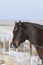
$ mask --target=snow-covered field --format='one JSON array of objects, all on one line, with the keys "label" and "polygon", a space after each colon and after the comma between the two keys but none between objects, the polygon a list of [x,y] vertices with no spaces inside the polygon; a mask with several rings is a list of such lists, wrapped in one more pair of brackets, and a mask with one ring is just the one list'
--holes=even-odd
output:
[{"label": "snow-covered field", "polygon": [[[22,47],[18,48],[19,49],[19,51],[16,50],[16,51],[12,51],[11,49],[10,52],[7,53],[5,53],[5,55],[4,55],[4,61],[5,61],[6,65],[30,65],[31,64],[31,65],[37,65],[38,63],[41,64],[42,62],[39,57],[34,55],[30,57],[30,51],[29,51],[30,50],[29,43],[28,42],[25,42],[26,44],[24,44],[23,48]],[[3,44],[6,39],[6,41],[10,41],[11,42],[13,36],[12,32],[14,27],[14,22],[13,23],[12,22],[11,23],[10,22],[8,22],[7,23],[5,22],[5,23],[2,22],[2,23],[0,22],[0,40],[3,41]],[[37,54],[35,50],[34,53]],[[26,49],[28,49],[26,50]],[[27,52],[26,52],[27,51]],[[1,53],[1,52],[0,52]],[[31,62],[30,61],[31,61]],[[38,62],[39,61],[39,62]]]}]

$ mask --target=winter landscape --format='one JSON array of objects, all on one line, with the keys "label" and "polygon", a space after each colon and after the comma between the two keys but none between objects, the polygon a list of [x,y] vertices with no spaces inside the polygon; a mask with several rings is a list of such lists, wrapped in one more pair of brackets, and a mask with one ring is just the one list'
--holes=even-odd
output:
[{"label": "winter landscape", "polygon": [[[30,42],[26,40],[21,47],[16,48],[18,49],[12,48],[11,49],[10,44],[12,40],[13,34],[12,32],[14,27],[15,23],[14,21],[0,21],[0,65],[35,65],[42,64],[42,62],[38,55],[34,46],[32,44],[32,56],[30,56]],[[24,43],[25,43],[25,44],[24,45]]]}]

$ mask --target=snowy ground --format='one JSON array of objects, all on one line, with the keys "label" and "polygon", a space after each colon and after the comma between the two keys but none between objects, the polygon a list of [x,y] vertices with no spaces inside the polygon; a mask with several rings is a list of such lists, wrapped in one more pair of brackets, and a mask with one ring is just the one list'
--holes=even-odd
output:
[{"label": "snowy ground", "polygon": [[6,57],[4,58],[8,61],[4,61],[8,63],[9,63],[8,57],[9,59],[10,57],[10,64],[11,62],[12,64],[11,60],[12,58],[12,61],[16,62],[17,64],[17,65],[21,64],[19,65],[39,65],[37,64],[41,65],[42,63],[42,62],[38,56],[33,55],[30,57],[31,56],[27,53],[18,52],[10,51],[9,53],[5,53],[9,55],[9,57],[8,55],[6,59]]},{"label": "snowy ground", "polygon": [[[31,56],[31,57],[30,59],[30,54],[28,49],[27,49],[28,51],[29,52],[21,52],[21,51],[20,49],[20,52],[16,51],[14,51],[10,50],[10,52],[6,54],[5,55],[4,57],[6,58],[4,59],[6,64],[7,65],[31,65],[29,64],[33,65],[37,65],[39,63],[40,65],[42,62],[38,56],[34,56],[36,55]],[[14,27],[14,25],[12,26],[0,26],[0,37],[1,41],[5,42],[3,41],[7,40],[8,42],[8,40],[12,41],[11,40],[13,36],[12,32]],[[27,47],[25,44],[24,46],[25,48],[22,48],[23,50],[24,51],[26,47],[27,48],[29,48],[27,44]],[[12,25],[12,24],[11,23],[11,25]],[[13,60],[13,61],[12,62],[12,60]],[[30,61],[31,61],[31,62],[30,63]],[[38,62],[38,61],[39,61],[40,62]],[[18,63],[15,63],[16,62]],[[10,64],[8,64],[8,63],[9,63]]]}]

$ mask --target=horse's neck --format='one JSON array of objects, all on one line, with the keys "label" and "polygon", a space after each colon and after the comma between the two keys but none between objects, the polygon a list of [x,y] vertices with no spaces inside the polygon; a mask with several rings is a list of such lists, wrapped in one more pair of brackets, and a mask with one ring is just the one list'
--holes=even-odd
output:
[{"label": "horse's neck", "polygon": [[33,27],[32,23],[27,22],[23,22],[23,25],[27,33],[29,34],[29,31],[30,33],[33,29]]},{"label": "horse's neck", "polygon": [[[26,22],[24,23],[23,23],[26,33],[28,37],[28,41],[34,34],[34,28],[32,23]],[[31,41],[31,40],[30,39],[30,41]]]},{"label": "horse's neck", "polygon": [[31,43],[35,44],[36,40],[36,31],[32,23],[24,22],[26,23],[22,23],[25,25],[26,29],[24,30],[26,30],[27,38]]}]

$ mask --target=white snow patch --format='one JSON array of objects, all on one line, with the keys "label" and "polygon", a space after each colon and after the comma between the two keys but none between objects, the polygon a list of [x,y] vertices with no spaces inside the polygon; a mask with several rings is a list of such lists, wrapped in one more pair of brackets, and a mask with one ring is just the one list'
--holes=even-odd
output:
[{"label": "white snow patch", "polygon": [[42,60],[38,57],[40,56],[36,56],[35,55],[31,56],[30,60],[30,64],[33,65],[33,64],[36,65],[40,64],[41,65],[42,64]]},{"label": "white snow patch", "polygon": [[13,60],[18,62],[21,63],[28,63],[29,61],[29,54],[27,53],[18,52],[10,51],[9,54],[12,58]]}]

